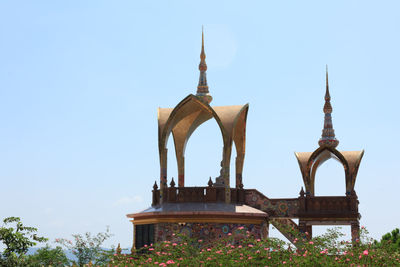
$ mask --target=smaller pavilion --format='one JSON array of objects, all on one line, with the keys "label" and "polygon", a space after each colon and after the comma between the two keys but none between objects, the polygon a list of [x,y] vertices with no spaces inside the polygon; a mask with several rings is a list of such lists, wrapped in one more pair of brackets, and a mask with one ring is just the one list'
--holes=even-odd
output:
[{"label": "smaller pavilion", "polygon": [[[305,187],[305,193],[303,188],[300,193],[301,201],[303,209],[314,209],[314,214],[301,211],[298,213],[300,230],[312,234],[312,225],[351,225],[351,229],[353,240],[358,238],[359,226],[358,199],[354,188],[359,166],[365,150],[357,151],[341,151],[335,150],[339,143],[335,136],[331,115],[332,109],[328,78],[328,70],[326,67],[326,83],[325,102],[323,110],[325,115],[324,120],[324,126],[322,131],[322,135],[318,143],[319,147],[313,152],[296,152],[295,155],[298,161]],[[326,196],[322,197],[315,197],[315,177],[317,170],[323,163],[330,159],[335,159],[343,165],[345,173],[345,184],[347,201],[341,201],[339,197]],[[317,199],[321,201],[314,201]]]}]

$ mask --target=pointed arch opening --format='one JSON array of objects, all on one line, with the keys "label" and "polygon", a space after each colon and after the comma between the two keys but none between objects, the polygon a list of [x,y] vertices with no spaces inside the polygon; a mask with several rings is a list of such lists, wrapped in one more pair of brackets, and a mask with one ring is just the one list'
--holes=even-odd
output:
[{"label": "pointed arch opening", "polygon": [[337,161],[343,166],[341,166],[344,170],[344,175],[343,182],[345,186],[343,187],[345,188],[344,192],[346,192],[346,185],[348,181],[349,177],[349,169],[348,164],[346,160],[342,154],[334,148],[325,146],[322,146],[313,152],[310,157],[307,163],[307,177],[306,179],[308,183],[308,189],[311,195],[320,195],[319,193],[315,194],[315,184],[316,174],[319,167],[327,161],[332,159]]},{"label": "pointed arch opening", "polygon": [[184,153],[185,163],[185,186],[206,186],[209,179],[211,176],[213,183],[220,174],[222,157],[224,143],[217,122],[211,119],[201,125],[191,134],[190,139],[187,140]]},{"label": "pointed arch opening", "polygon": [[333,159],[329,159],[319,165],[318,169],[315,174],[314,187],[314,196],[346,196],[346,186],[345,171],[341,162],[337,160]]}]

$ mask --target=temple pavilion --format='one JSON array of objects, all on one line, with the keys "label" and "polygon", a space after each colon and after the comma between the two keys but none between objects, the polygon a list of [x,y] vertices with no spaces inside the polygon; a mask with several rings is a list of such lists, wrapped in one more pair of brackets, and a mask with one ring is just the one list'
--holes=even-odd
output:
[{"label": "temple pavilion", "polygon": [[[238,240],[243,237],[243,231],[248,232],[256,238],[264,239],[268,237],[269,225],[273,224],[291,242],[294,238],[287,230],[289,226],[312,237],[312,225],[351,225],[352,240],[359,238],[359,225],[358,198],[354,189],[358,170],[364,151],[340,151],[336,149],[339,143],[335,136],[331,116],[332,110],[327,71],[324,111],[324,126],[318,148],[312,152],[295,152],[304,184],[298,196],[293,198],[269,198],[255,189],[244,189],[242,173],[245,158],[246,122],[249,105],[211,106],[212,97],[209,92],[206,74],[207,69],[204,45],[204,33],[202,39],[199,68],[200,74],[196,95],[190,94],[182,100],[173,108],[158,108],[158,142],[160,166],[159,187],[155,181],[152,192],[152,203],[150,207],[140,212],[127,215],[133,225],[133,248],[140,248],[147,244],[168,240],[175,240],[177,232],[208,242],[229,235]],[[191,187],[185,186],[185,147],[192,133],[203,123],[211,119],[215,120],[219,126],[223,141],[223,152],[220,175],[213,181],[210,176],[207,186]],[[315,175],[319,166],[329,159],[335,159],[343,165],[345,171],[346,193],[342,196],[315,196],[314,187]],[[178,182],[167,178],[167,142],[172,133],[178,169]],[[233,144],[237,153],[235,160],[235,185],[230,185],[230,163]],[[298,224],[292,219],[299,219]]]}]

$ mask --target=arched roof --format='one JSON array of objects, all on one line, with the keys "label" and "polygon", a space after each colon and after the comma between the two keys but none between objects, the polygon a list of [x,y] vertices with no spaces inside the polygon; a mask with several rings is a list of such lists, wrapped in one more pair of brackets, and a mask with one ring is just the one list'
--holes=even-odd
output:
[{"label": "arched roof", "polygon": [[303,178],[306,189],[308,193],[314,194],[314,187],[315,175],[318,167],[326,161],[332,158],[339,161],[343,165],[345,173],[346,187],[346,192],[349,193],[354,189],[355,182],[358,170],[359,165],[361,161],[364,151],[339,151],[332,147],[326,146],[321,146],[313,152],[295,152]]},{"label": "arched roof", "polygon": [[158,115],[159,137],[159,145],[160,153],[166,146],[170,133],[173,133],[176,149],[180,150],[184,153],[186,143],[196,128],[209,119],[214,118],[220,128],[224,144],[229,144],[234,138],[238,145],[243,147],[245,133],[237,130],[239,125],[244,127],[246,122],[247,116],[248,104],[244,105],[222,106],[212,107],[206,103],[202,102],[199,98],[192,94],[190,94],[179,103],[174,109],[168,108],[158,108]]}]

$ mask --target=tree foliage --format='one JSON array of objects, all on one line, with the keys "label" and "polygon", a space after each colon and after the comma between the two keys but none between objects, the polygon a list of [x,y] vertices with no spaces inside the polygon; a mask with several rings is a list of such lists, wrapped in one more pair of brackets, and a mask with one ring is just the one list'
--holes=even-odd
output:
[{"label": "tree foliage", "polygon": [[30,266],[64,266],[69,265],[69,261],[63,250],[60,246],[55,247],[57,248],[51,248],[47,243],[46,247],[41,248],[37,250],[35,254],[28,257],[27,261]]},{"label": "tree foliage", "polygon": [[[20,256],[25,254],[29,248],[36,245],[36,242],[44,242],[48,239],[36,235],[37,229],[33,227],[28,227],[23,225],[19,217],[8,217],[3,220],[3,224],[0,230],[0,240],[6,247],[0,256],[3,258],[8,258],[14,255]],[[12,226],[6,227],[11,224]]]},{"label": "tree foliage", "polygon": [[400,230],[398,227],[390,232],[383,235],[380,242],[375,241],[375,245],[378,246],[388,246],[392,247],[392,249],[396,250],[400,250]]},{"label": "tree foliage", "polygon": [[109,229],[107,226],[106,232],[101,232],[94,235],[87,231],[84,235],[78,234],[73,235],[74,241],[62,238],[60,239],[56,239],[56,243],[60,244],[72,251],[72,253],[76,256],[78,265],[82,266],[91,262],[96,265],[100,265],[105,263],[109,260],[111,252],[102,248],[103,242],[113,235],[109,233]]}]

